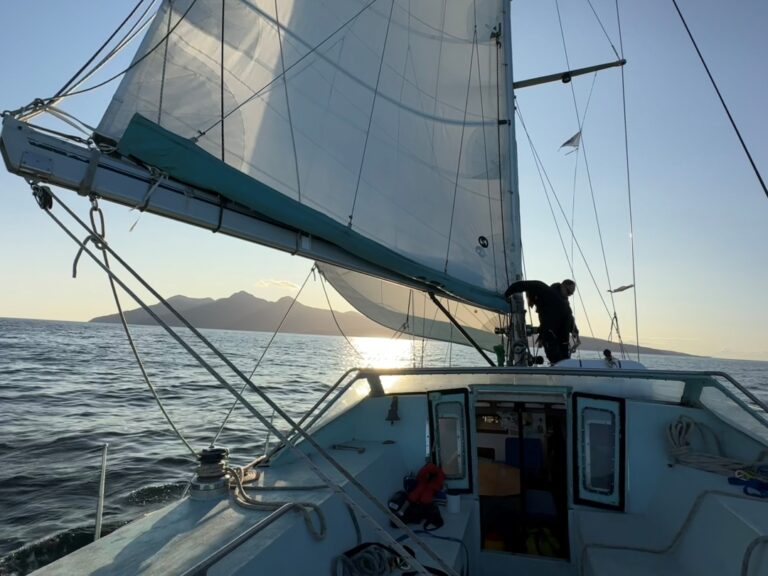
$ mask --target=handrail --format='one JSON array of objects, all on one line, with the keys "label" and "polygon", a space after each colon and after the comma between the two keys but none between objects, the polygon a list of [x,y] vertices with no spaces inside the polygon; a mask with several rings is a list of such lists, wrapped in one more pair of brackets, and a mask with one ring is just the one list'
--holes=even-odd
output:
[{"label": "handrail", "polygon": [[454,375],[499,375],[504,374],[550,376],[568,376],[584,378],[618,377],[630,379],[661,380],[676,380],[685,383],[708,376],[712,386],[719,389],[749,411],[764,426],[768,428],[768,419],[745,404],[722,382],[717,379],[721,377],[730,383],[749,400],[768,415],[768,404],[727,373],[719,371],[679,371],[644,369],[626,369],[614,370],[589,368],[527,367],[473,367],[469,368],[382,368],[378,369],[366,368],[360,369],[359,378],[375,376],[409,376],[449,374]]},{"label": "handrail", "polygon": [[96,515],[95,526],[94,541],[95,541],[101,538],[103,513],[105,492],[105,486],[107,466],[107,454],[109,444],[105,443],[102,448],[101,457],[101,468]]},{"label": "handrail", "polygon": [[748,576],[752,554],[757,546],[763,543],[768,542],[768,535],[764,535],[757,537],[751,541],[746,550],[742,561],[741,576]]},{"label": "handrail", "polygon": [[705,497],[709,495],[715,495],[744,500],[766,502],[759,497],[729,492],[718,490],[706,490],[698,495],[681,526],[677,530],[671,542],[666,546],[662,548],[655,548],[626,545],[601,544],[597,543],[583,545],[581,550],[579,570],[579,574],[584,575],[586,553],[589,549],[593,549],[597,548],[601,549],[624,550],[642,552],[654,554],[665,554],[672,550],[676,545],[700,508]]},{"label": "handrail", "polygon": [[711,375],[724,378],[732,384],[749,399],[763,410],[768,415],[768,405],[762,400],[728,374],[723,372],[712,372]]},{"label": "handrail", "polygon": [[[165,321],[133,290],[104,263],[85,242],[81,240],[46,206],[46,213],[81,249],[92,260],[134,300],[215,379],[247,409],[257,420],[305,461],[307,466],[316,475],[343,500],[371,524],[374,529],[383,536],[398,553],[408,558],[412,566],[423,574],[427,573],[421,563],[387,532],[365,509],[360,507],[347,491],[303,451],[250,402]],[[408,526],[349,472],[303,428],[297,426],[296,422],[266,393],[248,377],[148,283],[105,242],[99,249],[112,257],[142,286],[170,312],[204,345],[235,374],[263,401],[305,441],[309,444],[322,459],[342,476],[355,489],[409,536],[447,574],[456,575],[456,571],[447,565],[428,545],[418,538]],[[68,207],[59,200],[49,189],[45,190],[83,228],[90,231],[87,225]]]},{"label": "handrail", "polygon": [[296,507],[296,504],[288,502],[283,505],[267,516],[228,542],[220,548],[181,574],[181,576],[197,576],[201,574],[207,574],[207,569],[230,552],[239,546],[266,527]]},{"label": "handrail", "polygon": [[[305,413],[297,423],[298,426],[304,427],[303,424],[309,417],[331,394],[352,372],[359,372],[361,368],[350,368],[339,377],[334,384],[330,386],[310,409]],[[281,442],[264,454],[242,467],[245,469],[267,462],[277,451],[282,449],[286,445]],[[337,394],[312,420],[306,427],[307,429],[314,424],[320,416],[324,414],[333,403],[337,400],[339,395]],[[288,434],[288,439],[293,438],[296,434],[295,430],[291,430]],[[350,385],[358,379],[354,378],[349,383]],[[341,391],[345,392],[349,385]]]},{"label": "handrail", "polygon": [[[358,380],[358,378],[353,378],[349,380],[348,384],[341,389],[312,419],[305,428],[304,423],[310,416],[351,373],[361,370],[355,367],[349,369],[330,387],[326,391],[308,411],[304,415],[297,423],[297,426],[308,429],[334,404],[343,393],[347,391],[352,384]],[[275,453],[283,448],[285,444],[281,442],[268,452],[265,457],[260,457],[246,468],[258,462],[260,463],[267,462]],[[287,437],[289,441],[298,433],[291,431]]]}]

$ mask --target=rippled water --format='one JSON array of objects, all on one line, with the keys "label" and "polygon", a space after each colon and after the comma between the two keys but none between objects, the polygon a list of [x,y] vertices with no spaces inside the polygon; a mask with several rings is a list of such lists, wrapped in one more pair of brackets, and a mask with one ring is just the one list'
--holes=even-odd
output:
[{"label": "rippled water", "polygon": [[[119,325],[0,319],[0,575],[26,573],[92,540],[103,443],[109,444],[104,521],[105,532],[179,497],[195,467],[186,449],[169,428],[143,380]],[[392,366],[423,365],[484,365],[472,349],[442,344],[355,337],[353,344],[361,355],[354,353],[344,338],[285,334],[277,336],[253,379],[292,416],[299,417],[348,368],[361,365]],[[148,371],[168,412],[196,450],[210,444],[232,402],[232,396],[158,327],[132,327],[132,331]],[[723,370],[764,395],[768,390],[768,363],[667,356],[645,356],[642,362],[653,368]],[[217,443],[229,447],[235,464],[245,464],[263,451],[265,433],[253,416],[237,408]],[[245,373],[250,374],[271,334],[208,330],[203,333]],[[239,388],[241,382],[205,349],[195,348]],[[264,404],[246,395],[267,414],[272,413]]]}]

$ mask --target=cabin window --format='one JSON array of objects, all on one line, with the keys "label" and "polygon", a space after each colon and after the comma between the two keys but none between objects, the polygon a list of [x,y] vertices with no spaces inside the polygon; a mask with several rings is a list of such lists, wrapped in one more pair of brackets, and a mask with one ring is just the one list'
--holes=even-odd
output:
[{"label": "cabin window", "polygon": [[463,405],[458,402],[440,402],[436,407],[437,430],[438,436],[438,449],[439,463],[447,478],[464,478],[466,474],[464,438],[464,412]]},{"label": "cabin window", "polygon": [[589,408],[585,408],[582,412],[583,435],[584,449],[583,447],[584,459],[583,489],[598,494],[611,494],[615,490],[614,473],[616,469],[615,452],[615,418],[613,413],[607,410]]},{"label": "cabin window", "polygon": [[624,399],[576,393],[574,397],[574,437],[575,473],[574,502],[581,504],[623,510],[624,504],[624,416],[625,412]]}]

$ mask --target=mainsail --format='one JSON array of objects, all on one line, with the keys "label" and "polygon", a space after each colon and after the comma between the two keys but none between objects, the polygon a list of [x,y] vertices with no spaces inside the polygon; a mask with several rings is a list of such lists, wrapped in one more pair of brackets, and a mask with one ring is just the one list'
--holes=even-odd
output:
[{"label": "mainsail", "polygon": [[330,242],[382,269],[382,277],[400,276],[415,286],[447,294],[490,310],[508,311],[502,292],[520,275],[520,249],[515,178],[508,160],[512,144],[506,85],[507,57],[500,41],[505,17],[501,1],[317,0],[176,0],[163,4],[99,126],[98,133],[117,141],[119,150],[183,182],[205,189],[257,212],[264,219]]}]

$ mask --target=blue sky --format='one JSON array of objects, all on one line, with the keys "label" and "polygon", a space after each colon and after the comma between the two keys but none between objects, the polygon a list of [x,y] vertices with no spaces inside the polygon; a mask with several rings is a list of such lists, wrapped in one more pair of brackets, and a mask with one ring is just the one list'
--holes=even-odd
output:
[{"label": "blue sky", "polygon": [[[627,96],[640,344],[698,354],[768,360],[768,313],[761,290],[768,285],[765,249],[768,244],[768,199],[761,190],[675,12],[671,0],[647,0],[643,2],[621,2]],[[574,214],[574,233],[587,256],[589,271],[576,252],[573,274],[581,287],[576,316],[583,333],[607,337],[611,322],[599,296],[612,308],[594,214],[598,214],[612,286],[633,282],[623,140],[620,73],[615,69],[597,75],[582,134],[596,201],[593,207],[582,154],[567,155],[558,147],[578,130],[570,86],[559,84],[529,88],[518,93],[518,106],[566,214]],[[312,266],[308,261],[144,214],[132,233],[128,231],[138,215],[120,207],[104,205],[111,244],[165,296],[223,297],[242,289],[269,300],[294,294]],[[108,285],[94,265],[81,261],[77,280],[70,277],[76,247],[37,208],[22,180],[2,172],[0,176],[0,271],[0,316],[81,320],[114,311]],[[135,4],[135,0],[32,0],[5,3],[0,55],[4,80],[0,85],[0,110],[11,109],[52,94],[87,58]],[[759,0],[679,0],[679,4],[761,171],[768,173],[768,75],[764,74],[768,52],[768,4]],[[524,247],[528,277],[553,282],[571,275],[525,134],[518,130]],[[515,78],[521,79],[566,69],[555,0],[515,0],[512,11]],[[585,0],[559,1],[571,68],[582,67],[616,58]],[[94,94],[73,99],[64,108],[95,125],[114,88],[109,87]],[[635,340],[635,316],[631,290],[614,297],[624,341]],[[591,0],[613,42],[619,47],[614,2]],[[571,83],[582,115],[594,78],[588,75]],[[313,281],[302,303],[323,306],[322,290]],[[560,228],[570,255],[569,232],[560,217]],[[86,213],[86,203],[69,194],[70,202]],[[113,64],[127,64],[131,51]],[[576,192],[573,167],[578,160]]]}]

